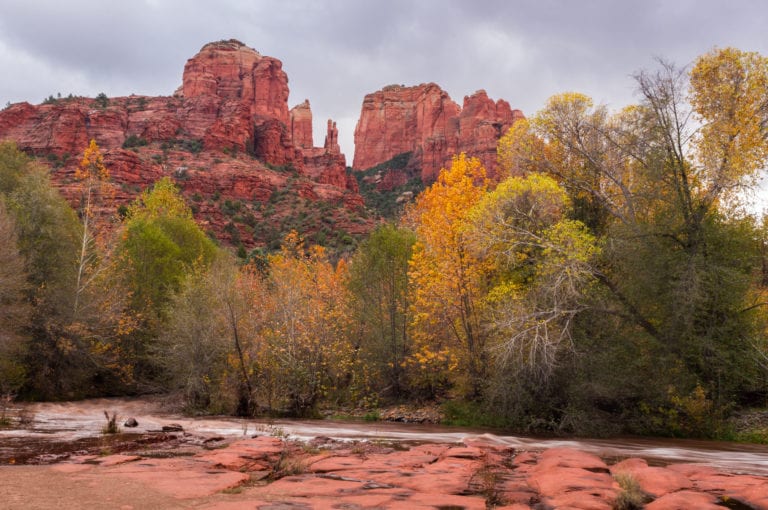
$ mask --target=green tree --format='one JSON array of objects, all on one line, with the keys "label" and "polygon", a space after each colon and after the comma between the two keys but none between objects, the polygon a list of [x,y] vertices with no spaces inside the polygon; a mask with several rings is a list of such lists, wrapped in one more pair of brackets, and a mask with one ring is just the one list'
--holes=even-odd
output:
[{"label": "green tree", "polygon": [[365,363],[374,372],[372,379],[380,382],[377,386],[380,391],[396,398],[402,397],[408,388],[405,372],[405,363],[413,348],[408,329],[410,318],[410,292],[408,274],[408,266],[416,236],[412,231],[388,223],[374,230],[358,249],[351,263],[350,286],[353,297],[357,346]]},{"label": "green tree", "polygon": [[186,278],[197,271],[204,271],[216,257],[217,248],[194,221],[189,208],[170,179],[164,178],[157,182],[151,190],[147,190],[130,206],[117,251],[115,267],[123,285],[130,290],[131,312],[139,319],[125,347],[126,355],[136,368],[141,384],[152,384],[153,380],[162,379],[162,367],[160,361],[153,354],[156,350],[153,345],[162,326],[172,312],[168,307],[173,294],[180,291]]},{"label": "green tree", "polygon": [[0,180],[5,204],[16,225],[19,251],[26,261],[30,302],[34,304],[25,361],[28,377],[27,391],[32,395],[53,398],[71,398],[98,393],[121,376],[112,376],[118,369],[116,340],[120,329],[124,328],[119,312],[124,292],[105,277],[93,278],[87,292],[78,283],[78,271],[83,235],[83,226],[72,209],[51,184],[47,170],[19,152],[13,144],[4,143],[0,148]]},{"label": "green tree", "polygon": [[24,260],[18,249],[15,223],[12,218],[6,211],[3,200],[0,198],[0,398],[15,394],[22,386],[26,377],[26,368],[23,363],[28,342],[27,333],[29,326],[30,307],[28,299],[28,284]]},{"label": "green tree", "polygon": [[130,207],[125,224],[125,232],[119,248],[122,257],[123,271],[133,291],[132,297],[134,309],[156,318],[162,318],[164,308],[173,292],[179,291],[185,277],[198,265],[203,268],[210,264],[216,254],[216,247],[194,221],[190,209],[170,179],[164,178],[157,182],[152,189],[143,193]]},{"label": "green tree", "polygon": [[494,332],[495,342],[493,350],[504,371],[522,371],[524,376],[542,385],[549,381],[563,354],[573,351],[573,325],[579,314],[589,306],[586,294],[593,279],[594,260],[599,251],[594,238],[583,223],[565,218],[571,203],[564,189],[552,178],[541,174],[532,173],[525,177],[511,177],[501,183],[478,203],[470,213],[472,224],[470,233],[475,249],[480,251],[482,258],[494,260],[494,270],[488,273],[492,283],[485,299],[489,318],[487,327]]},{"label": "green tree", "polygon": [[171,387],[183,389],[187,406],[191,409],[250,416],[256,411],[255,392],[252,382],[256,360],[251,360],[250,354],[255,351],[249,348],[256,334],[260,309],[253,309],[253,288],[248,284],[254,276],[247,271],[238,272],[235,262],[221,251],[207,270],[197,269],[184,280],[178,293],[171,296],[168,307],[169,317],[162,329],[157,348],[157,354],[170,378]]}]

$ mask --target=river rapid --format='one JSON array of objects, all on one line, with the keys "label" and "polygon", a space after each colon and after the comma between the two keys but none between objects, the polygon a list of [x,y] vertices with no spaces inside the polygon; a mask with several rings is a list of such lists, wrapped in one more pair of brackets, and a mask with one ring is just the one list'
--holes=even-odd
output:
[{"label": "river rapid", "polygon": [[298,440],[309,440],[319,436],[345,441],[373,441],[419,443],[456,443],[468,438],[478,438],[523,450],[536,450],[557,447],[569,447],[595,454],[607,460],[615,460],[630,457],[641,457],[656,465],[686,462],[702,463],[724,471],[768,476],[768,446],[723,442],[657,438],[561,439],[526,437],[482,430],[426,424],[324,420],[247,420],[228,417],[193,417],[166,411],[169,403],[150,398],[125,399],[121,398],[52,403],[28,403],[14,404],[11,414],[25,416],[25,425],[20,428],[0,428],[0,464],[26,450],[50,451],[45,446],[56,444],[62,452],[62,445],[86,443],[102,439],[101,429],[106,423],[104,412],[117,413],[120,424],[132,416],[138,421],[138,427],[123,431],[138,434],[152,433],[172,424],[180,424],[186,433],[204,438],[221,437],[230,439],[257,434],[274,434]]}]

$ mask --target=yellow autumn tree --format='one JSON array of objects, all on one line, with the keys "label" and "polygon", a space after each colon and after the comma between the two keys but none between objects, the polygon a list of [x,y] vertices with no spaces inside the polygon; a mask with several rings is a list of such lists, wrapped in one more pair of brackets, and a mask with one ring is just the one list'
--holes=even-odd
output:
[{"label": "yellow autumn tree", "polygon": [[96,268],[99,248],[96,244],[101,240],[104,246],[104,238],[100,239],[100,221],[104,208],[109,206],[111,202],[110,189],[108,183],[109,173],[104,163],[103,156],[95,140],[93,138],[84,152],[83,157],[75,171],[75,176],[80,192],[80,205],[78,209],[82,225],[82,230],[77,268],[75,296],[73,306],[73,316],[77,319],[81,302],[81,296],[98,272]]},{"label": "yellow autumn tree", "polygon": [[98,371],[103,371],[100,377],[107,379],[113,378],[123,383],[130,381],[132,376],[132,363],[125,354],[123,342],[135,327],[136,320],[129,310],[129,291],[115,276],[117,272],[113,250],[116,231],[114,223],[114,192],[102,153],[96,142],[92,138],[75,172],[76,188],[79,193],[78,215],[80,219],[80,232],[70,313],[61,324],[61,341],[67,344],[71,349],[84,351],[83,355],[96,362]]},{"label": "yellow autumn tree", "polygon": [[347,268],[343,261],[334,266],[330,263],[323,248],[315,245],[306,250],[303,241],[296,232],[291,232],[285,238],[280,252],[269,257],[269,271],[253,304],[265,317],[262,328],[249,344],[259,350],[250,357],[259,360],[259,383],[260,400],[272,408],[288,408],[293,414],[302,416],[311,415],[321,399],[340,389],[351,369],[352,351],[347,334],[347,326],[350,315],[346,308],[346,288]]},{"label": "yellow autumn tree", "polygon": [[695,114],[702,125],[701,129],[693,139],[697,165],[694,171],[698,176],[700,206],[710,207],[721,197],[730,199],[745,184],[753,186],[756,182],[756,171],[763,168],[768,155],[768,142],[766,138],[766,120],[768,116],[768,58],[754,52],[744,52],[731,47],[712,51],[697,60],[690,74],[690,101]]},{"label": "yellow autumn tree", "polygon": [[[636,74],[639,102],[613,114],[583,94],[567,93],[554,96],[527,124],[509,132],[499,145],[499,160],[507,169],[522,168],[550,175],[566,190],[570,204],[567,216],[584,224],[602,250],[591,262],[596,289],[591,315],[578,325],[591,333],[580,340],[593,351],[583,359],[603,359],[591,367],[582,363],[591,381],[604,380],[599,386],[610,389],[634,376],[656,384],[633,383],[652,408],[669,404],[664,386],[674,384],[682,395],[689,395],[700,384],[717,409],[727,409],[735,393],[754,386],[755,360],[762,353],[753,346],[762,305],[748,289],[755,285],[754,254],[757,235],[753,221],[738,207],[742,191],[750,189],[768,159],[768,58],[726,47],[699,57],[689,71],[661,61],[658,69]],[[610,370],[620,360],[631,360],[639,367],[634,374]],[[616,393],[612,397],[617,407],[632,412]]]},{"label": "yellow autumn tree", "polygon": [[593,261],[598,252],[595,239],[582,223],[567,218],[566,214],[570,209],[570,201],[564,189],[552,178],[542,174],[532,173],[524,177],[510,177],[482,198],[469,214],[472,227],[469,231],[473,247],[478,256],[493,263],[493,271],[489,276],[490,288],[485,299],[488,320],[486,325],[493,336],[492,352],[497,366],[505,373],[522,374],[542,385],[549,379],[564,354],[573,350],[572,330],[575,319],[588,305],[585,296],[594,277]]},{"label": "yellow autumn tree", "polygon": [[410,276],[415,288],[413,303],[413,336],[415,348],[409,364],[415,369],[414,379],[428,393],[435,393],[445,389],[447,383],[461,382],[466,396],[476,399],[481,394],[487,378],[486,335],[481,325],[481,303],[485,288],[484,279],[489,269],[489,263],[475,256],[469,248],[467,232],[467,214],[486,192],[488,184],[485,170],[478,159],[466,157],[463,153],[453,159],[451,167],[441,171],[436,182],[418,197],[407,218],[417,236],[410,265]]}]

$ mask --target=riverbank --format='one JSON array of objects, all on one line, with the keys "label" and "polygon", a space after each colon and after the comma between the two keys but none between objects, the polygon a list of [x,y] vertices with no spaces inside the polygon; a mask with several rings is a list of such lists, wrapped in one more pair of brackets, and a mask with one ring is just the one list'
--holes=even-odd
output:
[{"label": "riverbank", "polygon": [[172,448],[145,445],[133,451],[102,455],[73,455],[51,466],[0,466],[0,498],[5,508],[33,509],[56,508],[184,509],[225,510],[241,508],[284,509],[421,509],[444,508],[474,510],[494,508],[511,510],[557,508],[600,509],[645,507],[651,510],[682,508],[714,509],[731,508],[768,509],[768,477],[721,472],[713,468],[689,463],[650,467],[644,459],[605,459],[576,449],[557,447],[540,451],[514,448],[481,438],[468,438],[459,443],[395,444],[366,441],[345,442],[322,437],[305,442],[264,435],[236,440],[183,441],[184,432],[173,435],[179,443]]}]

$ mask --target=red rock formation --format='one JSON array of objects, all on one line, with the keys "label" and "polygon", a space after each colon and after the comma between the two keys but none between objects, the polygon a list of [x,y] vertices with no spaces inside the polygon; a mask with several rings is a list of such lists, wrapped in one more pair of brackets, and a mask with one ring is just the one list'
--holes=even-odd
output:
[{"label": "red rock formation", "polygon": [[[483,510],[490,507],[510,510],[541,509],[608,510],[633,506],[620,501],[623,489],[610,473],[628,473],[635,477],[649,510],[746,508],[768,509],[768,476],[721,472],[704,465],[680,464],[649,468],[643,459],[628,459],[612,466],[594,455],[569,448],[526,451],[511,448],[488,437],[466,438],[463,444],[402,444],[397,449],[364,441],[351,444],[324,437],[315,438],[306,445],[264,435],[238,440],[215,438],[224,447],[211,450],[195,446],[214,438],[190,437],[168,452],[183,451],[187,455],[158,458],[140,450],[133,455],[67,455],[55,466],[25,466],[3,467],[4,501],[25,502],[20,507],[49,508],[61,506],[62,495],[68,496],[66,508],[103,493],[115,507],[177,508],[193,500],[197,509],[234,510],[245,508],[349,508],[414,509],[456,508]],[[252,484],[268,478],[272,483]],[[287,470],[285,466],[298,466],[302,469]],[[227,495],[221,492],[237,487]],[[128,486],[131,490],[114,490]]]},{"label": "red rock formation", "polygon": [[292,141],[295,146],[301,148],[313,148],[312,123],[312,115],[309,100],[305,100],[304,102],[294,107],[290,111],[290,121]]},{"label": "red rock formation", "polygon": [[[346,173],[346,161],[338,146],[335,124],[329,121],[325,148],[313,148],[312,115],[308,100],[288,111],[288,80],[279,60],[265,56],[239,42],[231,40],[207,44],[185,64],[182,87],[172,97],[128,96],[101,101],[85,98],[67,98],[36,106],[25,103],[15,104],[0,112],[0,139],[14,139],[22,150],[38,156],[46,156],[59,168],[52,175],[66,196],[78,158],[93,137],[100,145],[115,185],[118,202],[128,202],[143,188],[165,175],[174,177],[189,198],[194,197],[198,220],[215,231],[220,238],[251,246],[264,241],[251,235],[252,224],[261,220],[292,217],[294,212],[287,204],[262,208],[259,204],[270,200],[276,190],[295,194],[307,200],[320,200],[334,204],[336,225],[350,233],[371,227],[370,222],[352,221],[351,213],[364,205],[356,184]],[[241,235],[233,234],[234,217],[223,213],[220,205],[212,202],[241,201],[239,218],[248,217],[247,225],[234,225]]]},{"label": "red rock formation", "polygon": [[430,83],[412,87],[392,85],[366,96],[363,102],[361,114],[355,130],[355,152],[353,168],[363,170],[384,162],[401,153],[411,153],[409,168],[420,169],[422,178],[426,182],[434,180],[439,170],[447,165],[453,155],[463,152],[481,159],[490,173],[496,166],[496,143],[515,121],[524,116],[519,110],[512,110],[507,102],[502,100],[494,102],[482,90],[464,99],[463,108],[458,105],[436,84]]},{"label": "red rock formation", "polygon": [[256,51],[235,40],[208,43],[192,58],[185,65],[183,81],[183,98],[188,99],[217,97],[223,100],[246,104],[250,115],[276,119],[288,125],[289,117],[287,102],[289,93],[287,76],[282,69],[282,63],[275,58],[263,56]]},{"label": "red rock formation", "polygon": [[328,152],[335,154],[340,154],[341,152],[340,147],[338,143],[338,130],[335,122],[330,119],[329,118],[327,126],[327,133],[325,138],[324,147]]}]

